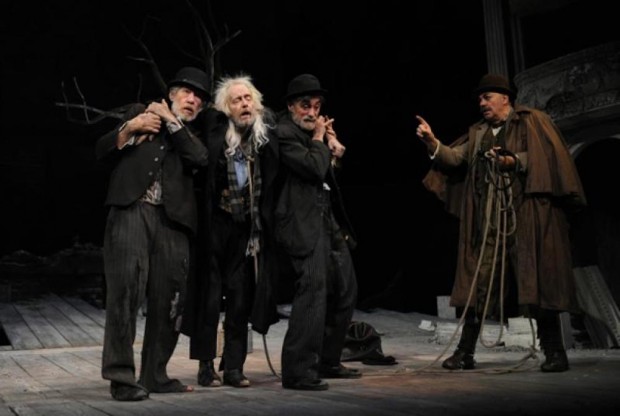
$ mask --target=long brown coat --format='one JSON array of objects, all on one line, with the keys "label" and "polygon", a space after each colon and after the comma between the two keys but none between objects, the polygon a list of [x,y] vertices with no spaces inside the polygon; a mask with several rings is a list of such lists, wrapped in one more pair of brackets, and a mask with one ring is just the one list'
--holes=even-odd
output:
[{"label": "long brown coat", "polygon": [[[516,258],[515,271],[518,289],[518,304],[523,305],[530,304],[553,310],[576,310],[576,299],[566,211],[585,206],[586,202],[580,179],[563,137],[548,115],[538,110],[517,106],[506,125],[506,148],[519,156],[524,168],[519,180],[514,182],[513,191],[516,197]],[[460,218],[460,227],[457,268],[451,299],[451,306],[465,306],[476,269],[478,251],[471,243],[474,233],[474,199],[473,180],[470,169],[455,169],[459,166],[469,166],[488,127],[485,122],[481,121],[471,126],[468,133],[449,146],[441,145],[436,156],[434,165],[422,182],[444,202],[447,211]]]}]

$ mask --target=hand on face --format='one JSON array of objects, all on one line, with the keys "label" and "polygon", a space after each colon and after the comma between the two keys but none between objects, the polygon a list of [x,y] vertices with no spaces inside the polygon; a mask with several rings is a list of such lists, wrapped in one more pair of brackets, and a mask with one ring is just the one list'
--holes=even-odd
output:
[{"label": "hand on face", "polygon": [[[322,115],[317,117],[314,120],[314,136],[315,138],[319,138],[322,140],[326,133],[328,124],[327,119],[323,116]],[[303,121],[310,120],[310,117],[306,117]]]},{"label": "hand on face", "polygon": [[341,158],[347,148],[337,140],[337,136],[333,127],[334,119],[327,116],[325,116],[326,136],[328,146],[333,156],[337,158]]}]

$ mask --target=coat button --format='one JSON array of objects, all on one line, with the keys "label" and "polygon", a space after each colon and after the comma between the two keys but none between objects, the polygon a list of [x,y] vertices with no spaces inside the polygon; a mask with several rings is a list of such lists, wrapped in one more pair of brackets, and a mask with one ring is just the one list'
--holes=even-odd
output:
[{"label": "coat button", "polygon": [[150,176],[153,176],[153,172],[148,172],[149,177]]},{"label": "coat button", "polygon": [[159,160],[159,157],[155,157],[154,160],[156,162],[160,161]]}]

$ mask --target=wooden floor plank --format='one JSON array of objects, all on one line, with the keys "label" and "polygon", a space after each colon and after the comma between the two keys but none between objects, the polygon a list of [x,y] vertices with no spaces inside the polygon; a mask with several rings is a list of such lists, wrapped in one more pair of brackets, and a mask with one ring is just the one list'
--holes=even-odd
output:
[{"label": "wooden floor plank", "polygon": [[96,350],[87,349],[79,351],[73,351],[73,355],[86,362],[93,366],[98,367],[100,371],[102,361],[101,352]]},{"label": "wooden floor plank", "polygon": [[61,312],[72,322],[79,327],[91,337],[96,340],[99,344],[103,344],[103,338],[104,326],[90,316],[89,316],[56,294],[51,293],[43,297],[43,298]]},{"label": "wooden floor plank", "polygon": [[[459,416],[480,415],[506,416],[550,414],[577,415],[615,415],[620,404],[616,387],[620,384],[620,350],[568,350],[571,370],[565,373],[542,373],[536,360],[531,360],[531,370],[497,373],[499,367],[508,367],[523,357],[524,352],[505,349],[500,352],[482,348],[476,353],[477,371],[446,371],[439,362],[427,371],[415,371],[432,361],[445,349],[445,345],[434,343],[430,334],[424,340],[411,329],[418,327],[422,318],[404,319],[392,313],[377,312],[373,316],[356,314],[356,318],[370,321],[391,336],[384,338],[384,348],[394,354],[399,364],[392,366],[372,366],[349,361],[345,366],[360,369],[364,374],[361,379],[349,380],[330,379],[328,392],[308,392],[283,389],[280,381],[269,369],[260,337],[255,338],[254,350],[244,364],[244,372],[253,384],[250,389],[238,389],[228,386],[213,389],[196,385],[197,361],[189,359],[189,339],[182,336],[167,369],[168,375],[196,388],[192,394],[151,394],[147,401],[136,403],[117,402],[110,397],[110,383],[101,376],[102,346],[0,352],[0,406],[11,409],[10,415],[31,416],[91,415],[96,416],[140,416],[163,415],[188,416],[220,415],[233,416],[283,415],[308,416],[348,415],[365,416],[429,416],[444,415]],[[281,374],[281,345],[289,323],[285,319],[270,328],[267,340],[275,369]],[[135,348],[136,377],[139,377],[140,349]]]},{"label": "wooden floor plank", "polygon": [[69,303],[64,299],[54,294],[49,294],[44,297],[44,299],[60,311],[72,322],[99,344],[103,344],[104,330],[104,326],[99,323]]},{"label": "wooden floor plank", "polygon": [[105,327],[105,310],[99,309],[95,307],[87,302],[77,297],[65,296],[61,298],[102,327]]},{"label": "wooden floor plank", "polygon": [[[63,316],[58,318],[63,321],[67,321],[79,328],[79,333],[73,335],[79,339],[84,339],[78,344],[82,346],[95,345],[99,345],[103,343],[104,326],[92,319],[92,317],[85,314],[67,301],[56,294],[47,294],[41,299],[49,307],[53,307]],[[73,340],[69,340],[76,346],[78,341],[74,344]],[[82,338],[86,335],[89,338]]]},{"label": "wooden floor plank", "polygon": [[4,392],[4,390],[15,384],[15,380],[25,379],[28,375],[15,361],[10,355],[6,354],[7,355],[0,355],[0,391]]},{"label": "wooden floor plank", "polygon": [[[6,400],[10,400],[15,397],[20,397],[29,396],[36,400],[40,399],[39,393],[51,390],[41,378],[35,376],[24,367],[20,361],[21,355],[12,356],[10,351],[1,355],[0,364],[0,397]],[[16,415],[27,415],[30,413],[24,413],[16,412]],[[41,350],[28,350],[31,351],[43,351]],[[19,350],[14,352],[19,354]]]},{"label": "wooden floor plank", "polygon": [[67,316],[53,305],[45,300],[41,300],[39,304],[39,309],[41,313],[55,329],[57,329],[68,342],[74,347],[99,345],[98,341],[91,337],[77,325],[66,317]]},{"label": "wooden floor plank", "polygon": [[100,370],[101,365],[96,365],[84,359],[80,358],[80,356],[75,354],[46,354],[45,358],[68,373],[72,376],[80,377],[88,379],[93,374]]},{"label": "wooden floor plank", "polygon": [[35,334],[28,326],[19,313],[15,308],[13,304],[0,303],[0,322],[10,342],[13,349],[37,349],[44,347]]},{"label": "wooden floor plank", "polygon": [[24,404],[16,406],[14,415],[22,416],[104,416],[109,416],[110,414],[93,408],[86,404],[78,403],[65,399],[55,399],[51,400],[47,400],[45,404]]},{"label": "wooden floor plank", "polygon": [[71,345],[69,341],[53,326],[41,312],[41,306],[36,302],[24,302],[26,303],[14,304],[15,308],[21,315],[27,325],[37,337],[41,343],[46,348],[51,348],[70,347]]},{"label": "wooden floor plank", "polygon": [[47,359],[45,356],[36,354],[24,354],[20,355],[17,355],[13,357],[18,365],[32,378],[37,379],[41,381],[58,379],[67,377],[68,373],[64,369]]},{"label": "wooden floor plank", "polygon": [[[63,297],[64,300],[77,309],[86,315],[105,329],[105,310],[99,309],[79,298],[75,297]],[[139,314],[137,318],[136,331],[136,337],[135,342],[141,343],[143,341],[144,331],[145,317]]]}]

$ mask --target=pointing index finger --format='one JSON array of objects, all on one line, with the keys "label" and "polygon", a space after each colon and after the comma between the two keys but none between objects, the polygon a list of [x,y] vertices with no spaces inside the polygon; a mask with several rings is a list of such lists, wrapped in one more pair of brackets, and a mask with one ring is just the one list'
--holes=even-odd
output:
[{"label": "pointing index finger", "polygon": [[425,119],[424,120],[421,116],[417,115],[415,116],[419,123],[422,124],[428,125],[428,124]]}]

